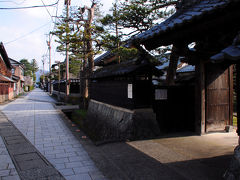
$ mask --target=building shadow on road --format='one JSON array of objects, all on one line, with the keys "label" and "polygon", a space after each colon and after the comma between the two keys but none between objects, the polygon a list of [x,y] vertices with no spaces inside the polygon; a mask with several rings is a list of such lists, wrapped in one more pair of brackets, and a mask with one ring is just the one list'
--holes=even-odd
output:
[{"label": "building shadow on road", "polygon": [[[189,179],[200,180],[206,179],[217,180],[221,180],[232,158],[232,154],[230,153],[220,156],[216,156],[208,158],[193,159],[187,160],[179,160],[177,152],[175,155],[177,157],[168,157],[171,159],[176,159],[175,161],[167,162],[166,164],[166,156],[163,162],[160,158],[154,158],[146,153],[141,151],[133,146],[126,142],[118,142],[100,145],[101,146],[95,146],[91,140],[87,138],[81,138],[86,135],[81,131],[76,131],[77,127],[71,126],[72,122],[64,118],[63,119],[64,121],[69,128],[83,146],[96,165],[99,169],[108,179],[117,180],[185,180]],[[149,146],[149,150],[153,153],[156,151],[161,154],[161,149],[152,149]],[[164,154],[165,153],[170,156],[172,155],[165,150]]]}]

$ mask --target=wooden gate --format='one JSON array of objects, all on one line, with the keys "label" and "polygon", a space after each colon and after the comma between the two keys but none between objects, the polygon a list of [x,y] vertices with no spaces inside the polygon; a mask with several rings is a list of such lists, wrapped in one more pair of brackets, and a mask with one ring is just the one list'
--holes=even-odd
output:
[{"label": "wooden gate", "polygon": [[209,65],[206,68],[206,123],[205,130],[206,132],[210,132],[224,130],[225,126],[229,124],[231,115],[230,110],[231,105],[230,101],[231,99],[230,94],[230,85],[231,81],[230,68],[215,64],[211,65],[207,64]]}]

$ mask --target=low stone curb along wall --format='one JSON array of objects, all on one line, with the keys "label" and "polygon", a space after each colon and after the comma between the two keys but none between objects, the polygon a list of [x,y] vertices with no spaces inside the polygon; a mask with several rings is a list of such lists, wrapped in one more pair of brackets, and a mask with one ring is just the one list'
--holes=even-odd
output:
[{"label": "low stone curb along wall", "polygon": [[85,131],[92,140],[96,142],[96,144],[112,141],[131,140],[150,138],[158,136],[160,132],[156,118],[155,114],[154,114],[152,109],[141,109],[131,110],[107,104],[93,100],[90,100],[89,106],[88,108],[87,117],[84,122],[84,127]]}]

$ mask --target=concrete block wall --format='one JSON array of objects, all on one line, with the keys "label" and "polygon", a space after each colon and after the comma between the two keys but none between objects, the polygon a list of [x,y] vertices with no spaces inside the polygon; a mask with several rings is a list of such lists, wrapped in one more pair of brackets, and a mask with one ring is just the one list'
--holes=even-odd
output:
[{"label": "concrete block wall", "polygon": [[150,138],[158,136],[160,132],[156,118],[155,114],[154,114],[152,109],[141,109],[131,110],[107,104],[94,100],[90,100],[89,106],[88,108],[87,117],[84,123],[85,131],[94,141],[98,143],[111,141],[132,140]]}]

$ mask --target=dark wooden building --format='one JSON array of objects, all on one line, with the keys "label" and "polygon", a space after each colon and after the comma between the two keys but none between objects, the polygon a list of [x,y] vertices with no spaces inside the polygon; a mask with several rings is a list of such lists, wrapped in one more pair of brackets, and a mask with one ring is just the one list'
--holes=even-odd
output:
[{"label": "dark wooden building", "polygon": [[[156,118],[160,129],[162,133],[177,132],[194,132],[195,128],[194,120],[195,118],[195,100],[194,95],[195,95],[194,91],[195,87],[195,67],[191,65],[186,65],[177,69],[175,81],[175,86],[166,86],[166,76],[159,80],[159,84],[154,86],[155,92],[155,100],[153,104],[154,111],[156,114]],[[161,66],[157,67],[165,72],[168,67],[169,63],[166,63]],[[182,64],[179,63],[178,67]]]},{"label": "dark wooden building", "polygon": [[[164,22],[139,35],[135,39],[135,43],[144,45],[146,49],[151,50],[164,45],[173,45],[168,74],[169,87],[174,87],[173,78],[175,76],[176,68],[176,63],[179,57],[183,56],[188,64],[195,65],[195,87],[192,91],[194,95],[194,111],[195,117],[192,123],[194,123],[195,131],[201,134],[208,132],[215,131],[224,130],[226,124],[227,125],[232,124],[232,116],[233,108],[232,104],[233,100],[233,91],[232,70],[231,63],[212,64],[210,57],[218,53],[223,49],[232,44],[232,41],[240,29],[240,23],[239,19],[240,15],[240,0],[211,0],[181,0],[177,6],[177,12]],[[171,112],[173,113],[177,112],[176,107],[171,107]],[[189,48],[189,44],[195,44],[194,49]],[[177,127],[178,122],[177,124],[173,125]]]},{"label": "dark wooden building", "polygon": [[152,78],[153,74],[157,75],[161,74],[149,60],[149,56],[142,55],[135,59],[120,63],[121,64],[115,64],[109,65],[95,71],[92,77],[90,92],[90,98],[98,101],[117,106],[129,109],[147,108],[152,106],[153,96],[153,91]]}]

